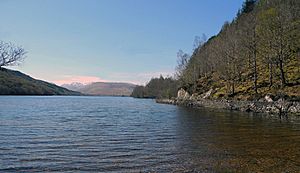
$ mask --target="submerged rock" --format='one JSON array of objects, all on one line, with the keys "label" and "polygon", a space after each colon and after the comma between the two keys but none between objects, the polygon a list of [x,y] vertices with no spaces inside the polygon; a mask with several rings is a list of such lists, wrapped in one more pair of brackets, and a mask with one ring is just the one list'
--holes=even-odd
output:
[{"label": "submerged rock", "polygon": [[297,113],[299,113],[300,107],[300,103],[298,102],[293,102],[293,104],[289,107],[288,112],[296,114]]}]

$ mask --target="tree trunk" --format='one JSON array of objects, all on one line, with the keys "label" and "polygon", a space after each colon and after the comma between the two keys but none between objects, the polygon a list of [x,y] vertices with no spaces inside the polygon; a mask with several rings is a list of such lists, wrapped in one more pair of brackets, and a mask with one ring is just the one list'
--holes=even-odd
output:
[{"label": "tree trunk", "polygon": [[280,73],[281,83],[281,87],[284,87],[286,83],[284,71],[283,66],[283,62],[280,58],[279,63]]},{"label": "tree trunk", "polygon": [[270,88],[273,84],[273,66],[271,62],[269,64],[269,86]]},{"label": "tree trunk", "polygon": [[[254,90],[256,94],[258,93],[257,88],[257,77],[258,79],[257,70],[257,45],[255,40],[253,43],[253,55],[254,71],[254,76],[253,78],[254,82],[253,80],[254,84]],[[254,25],[253,32],[253,37],[256,41],[257,36],[256,38],[256,25]]]},{"label": "tree trunk", "polygon": [[254,88],[256,95],[258,93],[257,88],[257,66],[256,53],[256,49],[254,49],[253,54],[254,68]]},{"label": "tree trunk", "polygon": [[234,96],[235,92],[235,81],[233,79],[232,84],[232,96]]},{"label": "tree trunk", "polygon": [[193,73],[193,82],[195,86],[197,83],[197,78],[196,75],[197,77],[196,72],[196,68],[194,64]]},{"label": "tree trunk", "polygon": [[248,58],[248,66],[251,70],[252,63],[251,62],[251,53],[250,51]]}]

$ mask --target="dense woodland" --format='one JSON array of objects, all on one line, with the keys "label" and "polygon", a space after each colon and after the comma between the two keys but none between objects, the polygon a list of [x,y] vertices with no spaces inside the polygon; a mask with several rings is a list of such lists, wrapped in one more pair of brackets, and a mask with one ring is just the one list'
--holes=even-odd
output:
[{"label": "dense woodland", "polygon": [[[233,21],[229,22],[225,22],[219,33],[207,40],[205,36],[195,38],[194,44],[194,48],[191,54],[178,51],[178,65],[176,68],[176,75],[174,83],[179,83],[174,87],[186,89],[191,94],[202,94],[213,88],[213,93],[211,98],[221,98],[245,100],[251,100],[260,98],[267,94],[288,96],[294,98],[299,98],[300,94],[300,0],[246,0]],[[160,83],[158,88],[166,90],[170,85],[164,85]],[[154,80],[152,79],[148,85]],[[173,90],[174,86],[169,90]]]},{"label": "dense woodland", "polygon": [[154,78],[150,80],[146,86],[139,86],[135,87],[131,96],[133,97],[140,98],[170,98],[175,97],[177,96],[177,92],[179,85],[178,86],[178,81],[170,77],[163,78],[165,77],[161,76],[159,77],[161,78]]}]

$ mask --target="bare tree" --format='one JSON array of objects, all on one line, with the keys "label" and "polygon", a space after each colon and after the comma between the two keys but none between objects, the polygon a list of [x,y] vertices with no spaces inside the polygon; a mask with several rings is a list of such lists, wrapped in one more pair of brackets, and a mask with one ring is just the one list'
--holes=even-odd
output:
[{"label": "bare tree", "polygon": [[[249,66],[253,74],[253,80],[254,90],[257,95],[258,92],[257,87],[258,75],[257,59],[258,49],[258,35],[256,29],[257,31],[257,18],[256,20],[257,13],[256,15],[257,11],[252,9],[252,13],[246,13],[239,17],[241,22],[240,21],[239,37],[246,56],[248,57],[248,60]],[[250,4],[256,2],[252,0],[250,0],[249,0]]]},{"label": "bare tree", "polygon": [[287,1],[282,2],[280,1],[272,1],[273,5],[269,9],[265,10],[259,15],[260,23],[258,30],[260,35],[261,35],[260,40],[261,46],[264,50],[264,53],[269,56],[269,61],[276,65],[278,69],[281,82],[281,87],[284,87],[287,83],[286,69],[286,65],[296,54],[299,49],[299,44],[300,36],[299,31],[300,25],[299,18],[293,18],[294,13],[295,12],[291,10],[293,6]]},{"label": "bare tree", "polygon": [[183,74],[184,70],[185,70],[190,58],[190,56],[186,53],[181,50],[180,49],[177,53],[177,63],[176,72],[176,76],[180,78]]},{"label": "bare tree", "polygon": [[244,63],[240,55],[239,50],[239,41],[237,33],[238,28],[235,22],[230,24],[225,23],[223,27],[222,32],[220,35],[219,44],[218,48],[219,54],[222,58],[222,60],[220,64],[220,68],[219,72],[227,82],[228,87],[228,91],[230,91],[230,95],[234,96],[236,93],[235,89],[237,80],[241,76],[241,72],[243,67],[243,63]]},{"label": "bare tree", "polygon": [[2,41],[0,41],[0,68],[2,68],[4,66],[10,66],[17,65],[25,58],[26,52],[22,47],[16,46],[11,43],[6,43]]},{"label": "bare tree", "polygon": [[207,41],[207,36],[204,34],[203,33],[201,37],[199,36],[195,36],[193,46],[193,50],[195,53],[195,50],[197,50],[201,48]]}]

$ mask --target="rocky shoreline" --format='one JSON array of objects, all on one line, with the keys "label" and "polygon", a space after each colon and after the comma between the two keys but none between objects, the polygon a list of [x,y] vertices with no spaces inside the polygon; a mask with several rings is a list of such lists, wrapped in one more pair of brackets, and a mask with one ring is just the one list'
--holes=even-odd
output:
[{"label": "rocky shoreline", "polygon": [[209,98],[213,90],[211,90],[201,95],[195,96],[197,95],[191,95],[183,89],[180,89],[177,94],[177,98],[169,99],[157,99],[156,102],[158,103],[178,105],[183,106],[197,108],[203,107],[208,108],[218,109],[233,110],[246,112],[265,113],[284,115],[291,114],[295,115],[300,116],[300,101],[287,101],[282,98],[274,101],[270,95],[266,95],[264,98],[257,101],[247,101],[225,100],[226,99],[216,100]]},{"label": "rocky shoreline", "polygon": [[201,98],[195,99],[181,99],[175,98],[177,99],[157,99],[156,101],[157,103],[170,104],[183,106],[197,108],[203,107],[208,108],[231,110],[233,110],[247,112],[264,113],[277,114],[282,115],[293,114],[299,116],[300,116],[300,103],[298,102],[292,102],[286,101],[282,99],[279,100],[274,102],[260,101],[244,101],[222,100],[214,100]]}]

